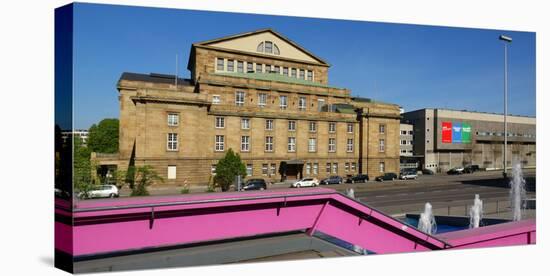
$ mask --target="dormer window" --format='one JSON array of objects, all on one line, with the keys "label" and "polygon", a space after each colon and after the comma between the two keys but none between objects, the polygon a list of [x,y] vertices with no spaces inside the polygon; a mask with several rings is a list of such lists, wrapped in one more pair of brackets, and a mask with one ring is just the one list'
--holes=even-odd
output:
[{"label": "dormer window", "polygon": [[279,55],[280,53],[279,49],[277,45],[271,41],[262,41],[264,42],[260,42],[257,47],[257,52]]}]

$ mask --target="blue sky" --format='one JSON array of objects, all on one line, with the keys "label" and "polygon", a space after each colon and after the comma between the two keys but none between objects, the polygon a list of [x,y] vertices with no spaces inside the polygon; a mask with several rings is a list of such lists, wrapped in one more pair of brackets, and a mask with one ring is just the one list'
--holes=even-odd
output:
[{"label": "blue sky", "polygon": [[380,23],[371,22],[212,12],[89,4],[76,4],[74,19],[74,128],[86,128],[104,118],[119,118],[118,94],[116,84],[122,72],[148,73],[152,72],[173,74],[175,70],[175,54],[179,56],[180,77],[189,77],[187,63],[192,43],[264,28],[272,28],[330,63],[329,85],[351,89],[353,95],[399,104],[407,111],[428,107],[436,107],[501,113],[503,104],[503,46],[498,36],[505,33],[514,39],[509,52],[510,80],[509,114],[535,116],[535,64],[535,33],[491,30]]}]

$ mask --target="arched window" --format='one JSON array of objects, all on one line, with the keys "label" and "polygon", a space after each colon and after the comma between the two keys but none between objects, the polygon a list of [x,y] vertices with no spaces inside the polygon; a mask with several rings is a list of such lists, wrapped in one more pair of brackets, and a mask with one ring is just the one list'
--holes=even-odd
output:
[{"label": "arched window", "polygon": [[280,55],[280,51],[277,45],[271,41],[262,41],[264,42],[260,42],[257,47],[257,52],[259,52],[271,54]]}]

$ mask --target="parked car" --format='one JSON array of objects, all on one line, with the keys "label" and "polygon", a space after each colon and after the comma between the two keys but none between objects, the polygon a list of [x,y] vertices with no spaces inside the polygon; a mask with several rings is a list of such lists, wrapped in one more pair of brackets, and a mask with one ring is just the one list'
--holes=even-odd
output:
[{"label": "parked car", "polygon": [[384,175],[376,177],[375,180],[377,181],[394,180],[398,178],[398,176],[394,173],[385,173]]},{"label": "parked car", "polygon": [[330,176],[330,177],[323,179],[320,182],[321,185],[338,184],[342,184],[343,182],[343,178],[339,176]]},{"label": "parked car", "polygon": [[291,187],[297,188],[304,187],[314,187],[319,185],[319,181],[317,179],[313,178],[304,178],[296,182],[292,183]]},{"label": "parked car", "polygon": [[464,173],[473,173],[480,170],[479,165],[469,165],[464,168]]},{"label": "parked car", "polygon": [[367,174],[360,174],[353,176],[349,177],[346,179],[346,183],[361,183],[359,182],[366,183],[369,179],[369,178]]},{"label": "parked car", "polygon": [[464,173],[464,168],[462,167],[457,167],[453,168],[447,171],[448,176],[449,175],[453,175],[462,174]]},{"label": "parked car", "polygon": [[78,195],[79,198],[110,198],[119,197],[119,192],[118,188],[114,185],[101,185],[87,192],[88,193],[80,192]]},{"label": "parked car", "polygon": [[422,172],[423,175],[433,175],[435,174],[434,171],[433,171],[429,169],[423,169]]},{"label": "parked car", "polygon": [[409,179],[413,179],[416,180],[418,175],[417,174],[416,169],[415,171],[407,170],[405,171],[404,171],[400,174],[399,178],[405,180]]},{"label": "parked car", "polygon": [[263,190],[267,189],[267,184],[265,180],[260,178],[256,179],[250,179],[246,181],[244,185],[241,189],[242,191],[253,190]]}]

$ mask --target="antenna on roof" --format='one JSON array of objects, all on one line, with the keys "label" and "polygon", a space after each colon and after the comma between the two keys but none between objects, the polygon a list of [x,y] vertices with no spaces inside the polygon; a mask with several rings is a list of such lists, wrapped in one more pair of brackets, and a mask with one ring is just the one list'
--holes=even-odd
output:
[{"label": "antenna on roof", "polygon": [[176,62],[175,66],[176,64],[175,80],[175,87],[177,91],[178,79],[178,54],[176,54]]}]

